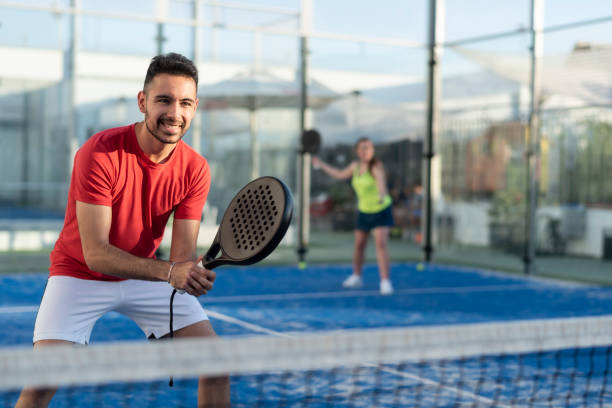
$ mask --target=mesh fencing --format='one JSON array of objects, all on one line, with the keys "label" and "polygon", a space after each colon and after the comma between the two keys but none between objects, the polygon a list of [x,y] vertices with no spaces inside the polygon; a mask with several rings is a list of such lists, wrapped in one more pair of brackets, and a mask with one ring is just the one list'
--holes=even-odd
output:
[{"label": "mesh fencing", "polygon": [[[612,346],[612,316],[460,325],[293,334],[276,337],[263,336],[208,339],[184,339],[146,343],[112,343],[81,347],[52,347],[33,351],[29,348],[11,348],[0,351],[0,400],[4,406],[13,406],[21,387],[60,387],[51,406],[60,407],[150,406],[155,407],[196,406],[198,378],[230,374],[232,406],[237,407],[394,407],[417,406],[421,407],[586,406],[609,406],[612,402],[612,393],[608,384]],[[167,381],[171,375],[176,385],[170,389]]]}]

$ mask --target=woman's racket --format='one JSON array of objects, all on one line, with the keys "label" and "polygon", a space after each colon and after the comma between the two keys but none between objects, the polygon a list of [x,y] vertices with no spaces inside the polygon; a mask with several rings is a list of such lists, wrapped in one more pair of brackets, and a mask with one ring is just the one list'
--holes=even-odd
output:
[{"label": "woman's racket", "polygon": [[[202,262],[204,268],[212,269],[222,265],[247,265],[255,263],[267,257],[277,246],[284,236],[290,224],[293,212],[293,200],[289,188],[280,180],[274,177],[266,176],[253,180],[240,190],[230,203],[224,214],[216,235]],[[174,289],[170,299],[170,337],[173,337],[173,310],[172,305],[177,289]]]},{"label": "woman's racket", "polygon": [[308,153],[313,155],[318,153],[320,147],[321,141],[321,137],[319,132],[313,128],[309,130],[305,130],[302,134],[301,139],[301,153]]}]

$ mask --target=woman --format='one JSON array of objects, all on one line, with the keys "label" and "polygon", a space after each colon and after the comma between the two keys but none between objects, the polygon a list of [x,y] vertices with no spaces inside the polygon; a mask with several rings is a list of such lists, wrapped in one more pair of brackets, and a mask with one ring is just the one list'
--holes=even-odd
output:
[{"label": "woman", "polygon": [[362,269],[365,257],[365,250],[370,230],[373,231],[380,277],[380,294],[389,295],[393,293],[389,272],[389,261],[388,240],[390,229],[393,225],[392,206],[392,200],[387,191],[384,167],[381,161],[376,159],[374,155],[374,147],[372,141],[364,136],[357,141],[355,148],[357,159],[343,169],[338,169],[323,162],[317,157],[312,158],[313,168],[319,168],[332,177],[340,180],[352,178],[352,186],[356,193],[358,201],[358,213],[355,232],[355,242],[353,260],[353,273],[342,283],[345,288],[358,288],[363,285],[362,274]]}]

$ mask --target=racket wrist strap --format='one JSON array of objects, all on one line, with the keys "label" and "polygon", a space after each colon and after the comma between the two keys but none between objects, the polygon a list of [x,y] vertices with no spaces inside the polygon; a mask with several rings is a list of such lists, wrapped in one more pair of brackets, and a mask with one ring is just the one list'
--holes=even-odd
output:
[{"label": "racket wrist strap", "polygon": [[167,277],[167,282],[170,283],[172,272],[176,263],[177,262],[171,262]]}]

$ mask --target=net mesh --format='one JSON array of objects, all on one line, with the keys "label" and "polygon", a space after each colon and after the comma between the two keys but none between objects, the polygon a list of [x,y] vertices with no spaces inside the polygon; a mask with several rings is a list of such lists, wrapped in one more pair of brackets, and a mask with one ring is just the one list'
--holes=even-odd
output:
[{"label": "net mesh", "polygon": [[[12,407],[22,386],[60,387],[52,403],[54,407],[150,406],[155,407],[196,406],[198,378],[230,374],[232,406],[237,407],[395,407],[418,406],[426,407],[583,406],[612,406],[612,396],[608,384],[612,346],[612,316],[444,326],[333,332],[211,339],[181,339],[148,343],[119,343],[94,345],[87,347],[54,347],[33,351],[29,348],[11,348],[0,351],[0,403]],[[168,387],[168,376],[174,376],[175,387]]]}]

